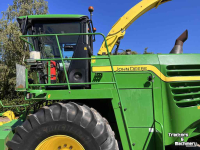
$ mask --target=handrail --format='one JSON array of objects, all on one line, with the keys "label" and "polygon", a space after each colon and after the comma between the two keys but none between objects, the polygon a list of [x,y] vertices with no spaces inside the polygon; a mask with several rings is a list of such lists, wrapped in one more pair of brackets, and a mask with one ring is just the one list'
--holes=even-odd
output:
[{"label": "handrail", "polygon": [[[19,107],[24,107],[26,111],[26,106],[29,106],[30,104],[16,105],[6,105],[8,106],[3,105],[2,101],[0,99],[0,105],[4,108],[14,108],[15,107],[18,113],[19,112],[20,112],[18,108]],[[4,113],[0,113],[0,117],[2,114]]]},{"label": "handrail", "polygon": [[[56,38],[57,43],[60,55],[61,58],[57,58],[43,59],[36,59],[36,61],[48,61],[48,77],[50,76],[50,61],[53,60],[60,60],[62,61],[62,65],[65,66],[64,61],[65,60],[84,60],[101,59],[110,59],[110,55],[106,56],[106,57],[104,56],[100,58],[90,57],[92,58],[63,58],[59,42],[58,36],[65,36],[82,35],[99,35],[103,36],[103,37],[105,41],[105,37],[104,34],[100,33],[65,33],[63,34],[47,34],[29,35],[24,35],[20,36],[21,39],[31,45],[33,50],[36,50],[35,49],[32,43],[28,42],[24,37],[38,37],[51,36],[55,36]],[[70,91],[70,85],[75,85],[94,84],[117,84],[114,82],[99,82],[81,83],[69,83],[68,78],[67,72],[64,68],[65,78],[66,76],[67,83],[51,84],[50,82],[50,78],[48,78],[49,80],[48,79],[48,84],[30,84],[27,86],[47,86],[51,85],[56,86],[63,85],[67,85],[68,87],[69,93]],[[107,43],[106,40],[105,43]],[[107,50],[108,52],[110,51],[108,50]]]},{"label": "handrail", "polygon": [[22,37],[37,37],[52,36],[69,36],[84,35],[102,35],[105,41],[105,39],[106,39],[104,34],[100,33],[65,33],[61,34],[44,34],[30,35],[21,35],[20,38],[21,39],[25,41],[26,42],[32,44],[25,39]]},{"label": "handrail", "polygon": [[6,105],[8,106],[3,105],[2,101],[0,99],[0,105],[4,108],[18,107],[25,107],[30,105],[30,104],[16,105]]},{"label": "handrail", "polygon": [[[61,58],[63,58],[63,55],[62,54],[60,46],[58,36],[56,35],[56,41],[57,41],[58,47],[59,48],[60,56]],[[68,85],[67,84],[70,93],[70,85],[69,85],[69,79],[68,78],[67,72],[66,69],[63,69],[65,74],[66,80],[67,81]],[[63,59],[61,60],[63,65],[63,68],[65,68],[65,64]],[[50,79],[50,75],[48,79]],[[49,72],[50,72],[50,69],[49,69]],[[50,68],[50,67],[49,68]]]},{"label": "handrail", "polygon": [[164,132],[163,125],[161,123],[155,120],[155,122],[159,124],[161,127],[162,132],[163,144],[162,143],[163,147],[163,150],[165,149],[165,143],[164,145],[165,141],[164,138],[164,134],[163,130]]},{"label": "handrail", "polygon": [[[95,84],[115,84],[115,82],[84,82],[82,83],[69,83],[69,85],[82,85],[87,84],[89,85],[92,84],[90,85]],[[67,83],[61,83],[57,84],[29,84],[29,86],[47,86],[51,85],[56,86],[67,85]]]},{"label": "handrail", "polygon": [[[100,57],[96,58],[94,57],[92,58],[63,58],[63,60],[89,60],[92,59],[90,60],[95,59],[109,59],[109,57]],[[50,59],[36,59],[36,61],[44,61],[57,60],[61,60],[61,58],[52,58]]]},{"label": "handrail", "polygon": [[[103,60],[104,59],[109,59],[109,61],[112,71],[113,78],[114,82],[102,82],[104,83],[98,82],[98,84],[114,84],[117,91],[117,93],[121,107],[122,111],[122,115],[124,120],[124,124],[126,128],[126,133],[127,131],[128,137],[127,135],[129,146],[130,144],[130,149],[133,150],[133,147],[131,145],[130,133],[128,129],[127,122],[127,120],[125,116],[124,111],[123,103],[121,103],[121,98],[115,74],[113,67],[112,60],[111,62],[110,52],[108,48],[106,37],[101,33],[67,33],[63,34],[49,34],[31,35],[24,35],[20,36],[20,38],[29,44],[32,44],[25,39],[22,37],[33,37],[50,36],[56,36],[56,39],[58,46],[60,54],[60,60],[62,60],[62,64],[64,68],[64,65],[65,67],[64,60],[73,60],[94,59],[101,59],[101,58],[70,58],[64,59],[62,56],[62,54],[58,38],[58,36],[65,36],[82,35],[99,35],[103,36],[105,44],[107,51],[108,58],[102,57]],[[67,86],[68,86],[69,93],[71,93],[70,89],[70,85],[77,84],[86,84],[84,83],[69,83],[67,73],[65,68],[64,70],[67,82]],[[55,59],[38,59],[38,61],[48,61],[53,60]],[[41,84],[36,84],[39,86],[56,85],[54,84],[45,84],[39,85]],[[49,69],[50,65],[48,65],[48,76],[50,75],[50,71]],[[89,84],[97,84],[96,82],[89,82],[91,83],[86,83]],[[28,85],[25,86],[35,86],[34,85]]]}]

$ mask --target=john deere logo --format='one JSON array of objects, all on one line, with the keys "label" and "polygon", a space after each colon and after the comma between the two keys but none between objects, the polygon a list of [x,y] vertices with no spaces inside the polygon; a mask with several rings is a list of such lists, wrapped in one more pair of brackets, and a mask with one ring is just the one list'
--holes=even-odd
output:
[{"label": "john deere logo", "polygon": [[51,96],[51,94],[49,94],[48,97],[49,99]]},{"label": "john deere logo", "polygon": [[197,106],[197,109],[200,109],[200,106]]},{"label": "john deere logo", "polygon": [[115,70],[119,72],[122,71],[147,71],[147,67],[117,67],[117,70]]}]

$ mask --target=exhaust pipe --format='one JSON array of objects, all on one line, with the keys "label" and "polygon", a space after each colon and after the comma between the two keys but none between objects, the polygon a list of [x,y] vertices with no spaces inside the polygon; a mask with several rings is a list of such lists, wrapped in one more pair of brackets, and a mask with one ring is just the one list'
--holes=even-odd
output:
[{"label": "exhaust pipe", "polygon": [[175,44],[173,48],[170,52],[170,54],[179,54],[183,53],[183,44],[188,38],[188,30],[187,30],[181,34],[176,40]]}]

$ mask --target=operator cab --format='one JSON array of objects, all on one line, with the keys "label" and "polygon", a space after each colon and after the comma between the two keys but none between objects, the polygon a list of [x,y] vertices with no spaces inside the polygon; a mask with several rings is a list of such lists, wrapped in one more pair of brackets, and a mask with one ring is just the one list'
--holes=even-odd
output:
[{"label": "operator cab", "polygon": [[[93,28],[92,22],[87,16],[81,15],[40,15],[39,17],[36,15],[32,15],[30,16],[23,16],[18,18],[18,20],[21,30],[24,35],[33,35],[33,37],[29,37],[28,40],[34,47],[34,50],[29,44],[29,51],[35,51],[40,52],[41,59],[54,59],[51,65],[55,65],[53,66],[56,67],[56,78],[52,83],[66,83],[66,79],[64,69],[66,69],[68,77],[69,83],[79,83],[90,82],[90,60],[64,60],[65,65],[63,68],[63,64],[61,60],[54,60],[57,58],[88,58],[92,56],[93,50],[93,46],[94,36],[90,35],[61,35],[68,33],[85,33],[92,32],[92,26]],[[48,79],[47,75],[48,69],[47,65],[47,61],[42,61],[43,71],[40,70],[40,83],[44,84],[48,83]],[[70,88],[89,88],[89,85],[74,85]],[[63,88],[57,86],[49,86],[48,88],[52,89]],[[39,68],[36,66],[32,66],[32,68]],[[63,86],[64,89],[68,86]],[[57,39],[56,37],[54,34],[57,34]]]}]

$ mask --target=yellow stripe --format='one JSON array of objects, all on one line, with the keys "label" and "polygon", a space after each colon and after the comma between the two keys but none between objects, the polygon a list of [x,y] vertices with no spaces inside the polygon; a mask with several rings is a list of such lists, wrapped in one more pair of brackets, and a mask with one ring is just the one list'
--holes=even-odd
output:
[{"label": "yellow stripe", "polygon": [[[122,72],[126,71],[126,72],[143,71],[151,71],[155,73],[160,79],[166,82],[179,81],[196,81],[200,80],[200,76],[195,76],[179,77],[167,77],[162,74],[155,66],[149,65],[136,65],[132,66],[113,66],[114,71],[117,72]],[[95,72],[110,72],[112,71],[111,66],[102,66],[100,67],[92,67],[92,71]]]}]

